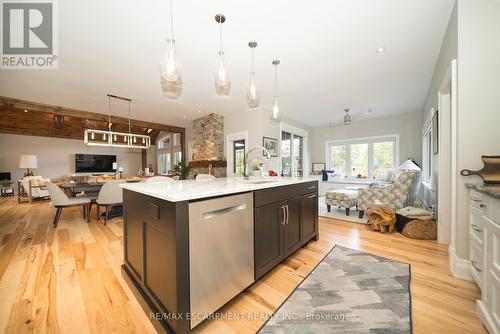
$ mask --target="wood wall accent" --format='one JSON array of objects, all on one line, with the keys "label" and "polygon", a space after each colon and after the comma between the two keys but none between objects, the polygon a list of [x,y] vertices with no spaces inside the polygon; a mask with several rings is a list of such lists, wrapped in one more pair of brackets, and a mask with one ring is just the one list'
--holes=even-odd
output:
[{"label": "wood wall accent", "polygon": [[[84,132],[85,128],[90,128],[102,130],[107,130],[108,126],[108,115],[104,114],[44,104],[0,96],[0,133],[39,136],[83,140]],[[162,131],[181,133],[182,152],[182,156],[186,158],[185,139],[185,128],[132,119],[131,122],[131,132],[137,134],[148,134],[151,138],[152,143],[156,142],[157,136]],[[128,132],[128,119],[120,116],[112,116],[112,131]]]}]

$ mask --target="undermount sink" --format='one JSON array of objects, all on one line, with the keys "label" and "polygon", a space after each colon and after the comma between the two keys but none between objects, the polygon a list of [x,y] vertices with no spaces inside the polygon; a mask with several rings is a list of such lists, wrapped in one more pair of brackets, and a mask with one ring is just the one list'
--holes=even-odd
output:
[{"label": "undermount sink", "polygon": [[257,179],[251,179],[246,180],[244,179],[235,181],[239,183],[252,184],[262,184],[275,182],[278,180],[273,179],[269,179],[255,178]]}]

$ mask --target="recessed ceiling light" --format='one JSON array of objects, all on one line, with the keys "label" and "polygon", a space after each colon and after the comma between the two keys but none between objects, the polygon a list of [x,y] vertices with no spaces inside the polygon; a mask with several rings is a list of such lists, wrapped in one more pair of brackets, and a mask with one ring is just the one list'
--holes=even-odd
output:
[{"label": "recessed ceiling light", "polygon": [[198,110],[198,113],[201,113],[202,110],[200,110],[202,109]]},{"label": "recessed ceiling light", "polygon": [[183,119],[186,119],[186,116],[183,116]]},{"label": "recessed ceiling light", "polygon": [[27,113],[29,111],[25,109],[24,112]]},{"label": "recessed ceiling light", "polygon": [[385,52],[384,51],[387,49],[385,47],[381,47],[376,50],[377,54],[381,54]]}]

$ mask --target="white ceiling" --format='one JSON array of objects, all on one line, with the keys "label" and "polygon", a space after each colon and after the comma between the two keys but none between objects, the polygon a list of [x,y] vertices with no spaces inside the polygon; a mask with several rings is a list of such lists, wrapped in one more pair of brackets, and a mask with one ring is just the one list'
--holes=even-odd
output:
[{"label": "white ceiling", "polygon": [[[259,42],[255,52],[255,69],[261,93],[261,107],[259,112],[270,112],[273,92],[273,59],[280,58],[279,75],[280,108],[283,114],[311,126],[323,125],[341,120],[345,106],[350,106],[355,115],[372,108],[374,116],[421,111],[454,1],[450,0],[334,0],[300,1],[272,0],[236,1],[224,0],[212,1],[174,0],[175,38],[183,82],[182,99],[170,101],[161,91],[158,63],[169,33],[169,1],[65,0],[58,1],[59,21],[59,70],[0,70],[0,95],[98,112],[107,113],[107,92],[132,97],[132,118],[182,126],[190,125],[192,119],[209,112],[226,114],[247,109],[245,100],[250,62],[250,50],[246,44],[251,40]],[[223,28],[224,47],[232,80],[232,91],[229,98],[216,97],[213,81],[218,51],[218,26],[214,19],[216,12],[222,12],[228,18]],[[114,114],[127,115],[124,105],[115,107]],[[386,50],[381,56],[375,52],[382,45]]]}]

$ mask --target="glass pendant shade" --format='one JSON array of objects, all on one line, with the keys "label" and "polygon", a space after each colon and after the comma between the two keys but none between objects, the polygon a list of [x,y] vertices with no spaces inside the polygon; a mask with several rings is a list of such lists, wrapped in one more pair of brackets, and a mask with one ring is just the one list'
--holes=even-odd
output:
[{"label": "glass pendant shade", "polygon": [[275,68],[275,72],[274,93],[274,100],[272,108],[271,116],[271,120],[275,122],[279,122],[281,117],[280,116],[280,112],[278,104],[278,84],[277,67],[280,63],[280,61],[278,60],[273,60],[272,64],[273,64]]},{"label": "glass pendant shade", "polygon": [[272,109],[271,119],[277,121],[280,119],[279,109],[278,102],[278,98],[277,94],[274,98],[274,101]]},{"label": "glass pendant shade", "polygon": [[247,94],[247,103],[250,108],[256,108],[259,106],[260,100],[260,95],[255,82],[255,73],[251,71],[250,75],[249,84]]},{"label": "glass pendant shade", "polygon": [[230,87],[231,83],[229,73],[224,57],[224,52],[220,51],[219,54],[219,61],[217,70],[215,74],[215,85],[216,91],[218,95],[229,95],[230,91]]},{"label": "glass pendant shade", "polygon": [[178,68],[178,64],[176,59],[175,42],[173,39],[169,39],[168,42],[169,45],[166,50],[163,56],[160,63],[160,72],[163,79],[169,82],[175,82],[180,78],[180,73]]}]

